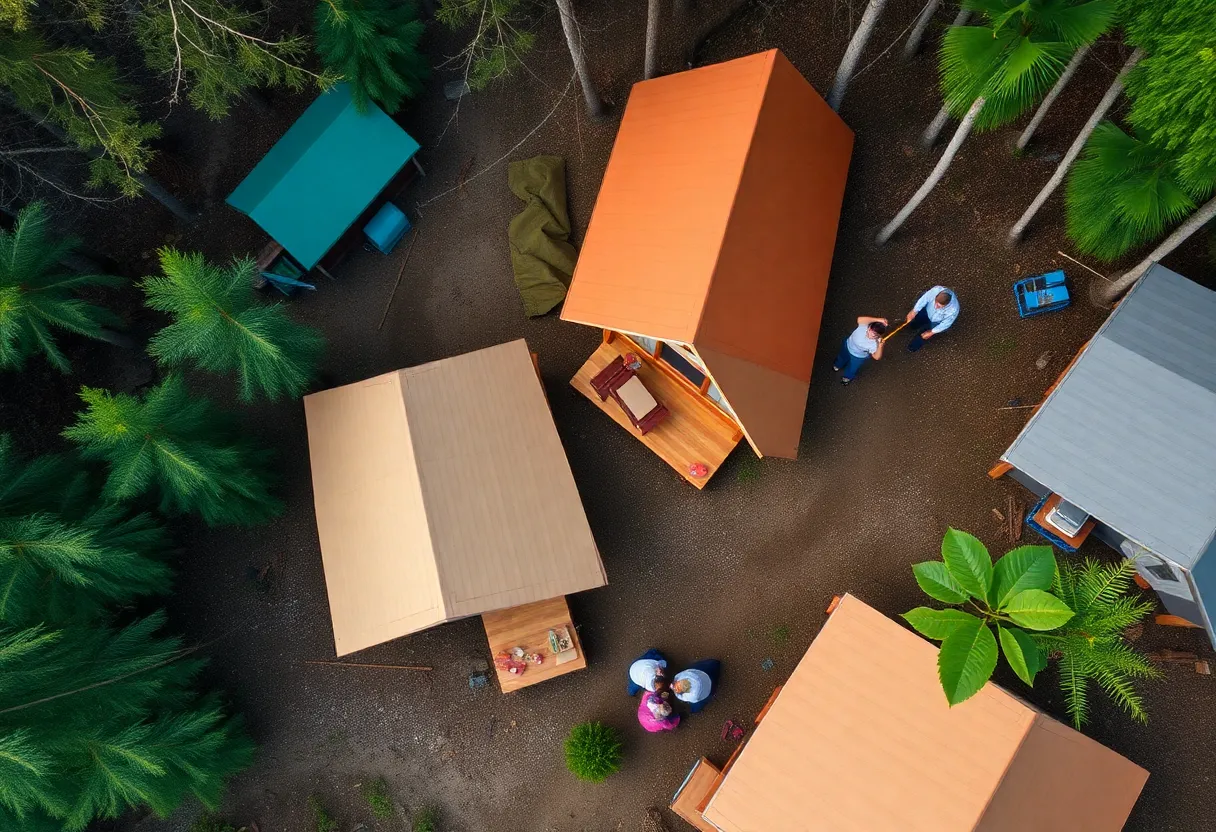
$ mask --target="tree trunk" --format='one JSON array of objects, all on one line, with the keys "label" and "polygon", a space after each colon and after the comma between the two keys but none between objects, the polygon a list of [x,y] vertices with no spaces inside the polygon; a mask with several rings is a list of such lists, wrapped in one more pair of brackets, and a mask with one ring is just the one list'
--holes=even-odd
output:
[{"label": "tree trunk", "polygon": [[949,111],[944,105],[923,133],[920,140],[921,147],[926,150],[930,150],[936,143],[942,130],[949,119]]},{"label": "tree trunk", "polygon": [[1097,297],[1106,305],[1110,305],[1140,279],[1154,263],[1158,262],[1189,238],[1195,232],[1216,218],[1216,197],[1202,206],[1160,244],[1140,263],[1113,282],[1102,287]]},{"label": "tree trunk", "polygon": [[591,117],[597,119],[604,115],[604,107],[591,79],[577,24],[570,0],[555,0],[560,13],[562,26],[572,58],[575,70],[578,75],[588,111]]},{"label": "tree trunk", "polygon": [[911,60],[920,50],[924,36],[934,15],[941,5],[941,0],[929,0],[916,20],[905,46],[903,54],[905,60]]},{"label": "tree trunk", "polygon": [[1063,181],[1066,174],[1081,152],[1093,131],[1105,116],[1121,92],[1125,75],[1141,59],[1143,52],[1137,48],[1132,54],[1066,153],[1049,180],[1010,231],[1008,240],[1010,244],[1016,244],[1022,237],[1031,221],[1047,200]]},{"label": "tree trunk", "polygon": [[1055,84],[1043,100],[1029,123],[1016,142],[1016,148],[1020,151],[1025,150],[1034,133],[1059,95],[1075,73],[1090,48],[1090,44],[1085,44],[1078,49]]},{"label": "tree trunk", "polygon": [[659,18],[661,14],[661,0],[648,0],[645,42],[644,79],[650,79],[655,77],[657,73],[659,26]]},{"label": "tree trunk", "polygon": [[878,245],[884,245],[901,226],[932,190],[937,186],[956,155],[963,142],[971,130],[977,117],[985,103],[985,98],[979,97],[973,103],[957,129],[949,144],[930,175],[896,217],[879,232],[876,241]]},{"label": "tree trunk", "polygon": [[833,86],[826,101],[834,111],[838,110],[859,60],[883,10],[886,0],[870,0],[862,18],[849,43],[837,72]]}]

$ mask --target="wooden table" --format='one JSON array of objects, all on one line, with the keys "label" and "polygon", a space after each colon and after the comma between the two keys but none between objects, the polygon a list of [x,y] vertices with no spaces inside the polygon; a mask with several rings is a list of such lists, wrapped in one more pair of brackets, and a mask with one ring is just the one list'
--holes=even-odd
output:
[{"label": "wooden table", "polygon": [[[495,667],[498,680],[503,693],[515,691],[586,667],[586,659],[573,624],[565,595],[553,599],[482,614],[483,623],[492,656],[518,646],[530,653],[539,653],[544,656],[544,663],[538,666],[529,664],[524,673],[515,675]],[[577,656],[574,660],[558,665],[549,647],[548,630],[563,626],[567,628]]]}]

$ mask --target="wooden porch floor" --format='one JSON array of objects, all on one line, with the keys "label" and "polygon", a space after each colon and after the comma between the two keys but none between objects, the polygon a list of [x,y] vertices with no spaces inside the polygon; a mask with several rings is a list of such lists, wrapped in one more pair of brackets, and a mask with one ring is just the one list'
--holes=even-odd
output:
[{"label": "wooden porch floor", "polygon": [[[572,386],[676,470],[684,479],[699,489],[703,488],[742,438],[742,432],[711,404],[653,365],[652,360],[643,355],[643,363],[637,374],[656,399],[670,410],[670,415],[664,422],[644,436],[632,425],[625,414],[612,398],[602,402],[589,381],[618,356],[637,349],[623,338],[616,338],[610,343],[603,343],[581,368],[571,382]],[[695,462],[704,462],[709,472],[705,478],[694,478],[689,475],[689,466]]]}]

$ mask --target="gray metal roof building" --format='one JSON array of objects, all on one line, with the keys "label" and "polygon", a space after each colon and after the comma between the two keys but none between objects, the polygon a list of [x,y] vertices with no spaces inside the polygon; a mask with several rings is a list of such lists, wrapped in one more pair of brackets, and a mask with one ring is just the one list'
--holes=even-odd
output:
[{"label": "gray metal roof building", "polygon": [[1022,476],[1076,505],[1106,527],[1105,539],[1129,554],[1130,547],[1110,538],[1122,538],[1183,571],[1177,591],[1190,587],[1210,635],[1216,642],[1202,596],[1216,613],[1216,301],[1215,293],[1161,266],[1155,264],[1109,317],[1002,457]]}]

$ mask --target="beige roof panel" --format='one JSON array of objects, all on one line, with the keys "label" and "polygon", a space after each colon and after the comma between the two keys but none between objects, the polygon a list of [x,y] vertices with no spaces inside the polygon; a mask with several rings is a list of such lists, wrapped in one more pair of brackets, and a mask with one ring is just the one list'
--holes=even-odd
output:
[{"label": "beige roof panel", "polygon": [[550,598],[604,585],[607,581],[566,457],[524,341],[520,340],[307,396],[305,402],[319,531],[338,655],[345,654],[456,618]]},{"label": "beige roof panel", "polygon": [[[1045,716],[991,682],[968,701],[950,709],[936,677],[936,647],[852,596],[845,596],[808,650],[706,808],[703,816],[725,832],[794,832],[798,830],[855,830],[861,832],[962,832],[1011,829],[1064,830],[1078,827],[1041,825],[1039,816],[1017,815],[1027,804],[1057,800],[1095,801],[1090,818],[1110,816],[1133,804],[1143,783],[1138,766]],[[1021,793],[1034,792],[1034,799],[1012,800],[1001,804],[1012,816],[999,826],[987,810],[1021,748],[1044,719],[1051,727],[1044,746],[1065,736],[1069,753],[1050,776],[1101,779],[1107,792],[1099,798],[1119,806],[1114,812],[1096,812],[1099,790],[1079,789],[1068,797],[1040,783]],[[1085,828],[1116,832],[1121,822]],[[1090,765],[1101,773],[1084,773]]]}]

